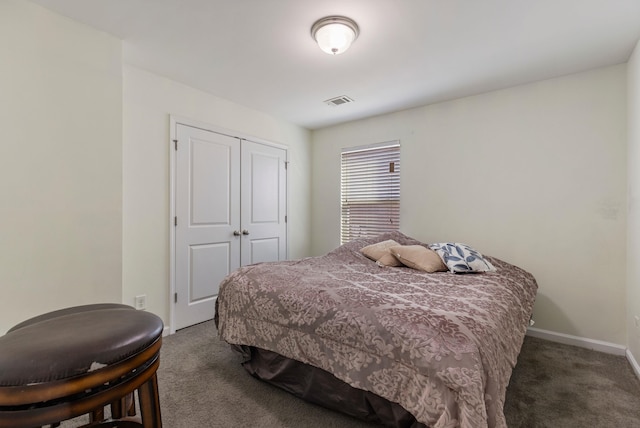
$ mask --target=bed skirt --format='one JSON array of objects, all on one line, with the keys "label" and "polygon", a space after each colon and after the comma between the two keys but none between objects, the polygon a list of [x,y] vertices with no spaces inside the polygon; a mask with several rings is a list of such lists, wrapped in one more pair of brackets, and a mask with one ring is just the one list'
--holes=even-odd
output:
[{"label": "bed skirt", "polygon": [[401,428],[427,428],[424,424],[417,422],[414,416],[397,403],[393,403],[370,392],[352,387],[326,371],[295,360],[289,359],[273,352],[254,347],[235,345],[231,345],[232,349],[242,355],[244,368],[253,376],[278,387],[304,400],[369,422],[378,423],[388,427]]}]

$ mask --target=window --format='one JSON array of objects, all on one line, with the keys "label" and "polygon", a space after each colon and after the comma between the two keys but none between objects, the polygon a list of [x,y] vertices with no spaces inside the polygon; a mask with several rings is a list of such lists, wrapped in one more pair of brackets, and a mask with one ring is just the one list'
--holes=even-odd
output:
[{"label": "window", "polygon": [[372,237],[384,232],[399,230],[400,206],[400,145],[398,141],[390,142],[362,147],[343,149],[341,156],[341,244],[359,238]]}]

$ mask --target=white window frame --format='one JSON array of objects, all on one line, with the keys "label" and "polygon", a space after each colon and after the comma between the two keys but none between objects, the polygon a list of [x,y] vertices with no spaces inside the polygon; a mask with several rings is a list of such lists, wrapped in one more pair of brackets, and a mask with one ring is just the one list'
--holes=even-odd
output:
[{"label": "white window frame", "polygon": [[341,154],[341,244],[355,239],[372,237],[385,232],[399,230],[400,224],[400,142],[398,140],[363,146],[343,148]]}]

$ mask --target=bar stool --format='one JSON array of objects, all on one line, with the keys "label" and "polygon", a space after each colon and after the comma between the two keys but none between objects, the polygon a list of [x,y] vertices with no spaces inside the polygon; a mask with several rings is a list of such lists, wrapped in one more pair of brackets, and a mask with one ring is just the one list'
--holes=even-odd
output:
[{"label": "bar stool", "polygon": [[[127,427],[162,428],[156,372],[159,365],[159,352],[161,347],[163,324],[160,318],[150,313],[136,310],[129,306],[116,304],[99,304],[73,307],[37,316],[15,326],[0,338],[0,428],[31,428],[50,424],[57,427],[61,421],[90,413],[90,427]],[[141,421],[126,417],[135,415],[134,393],[137,389]],[[103,408],[110,404],[112,417],[105,421]]]}]

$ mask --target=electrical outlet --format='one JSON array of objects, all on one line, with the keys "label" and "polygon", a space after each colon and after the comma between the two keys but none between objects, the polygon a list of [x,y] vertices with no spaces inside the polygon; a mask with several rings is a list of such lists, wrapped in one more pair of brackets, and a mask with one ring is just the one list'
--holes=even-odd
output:
[{"label": "electrical outlet", "polygon": [[139,295],[135,297],[134,307],[138,310],[146,310],[146,295]]}]

